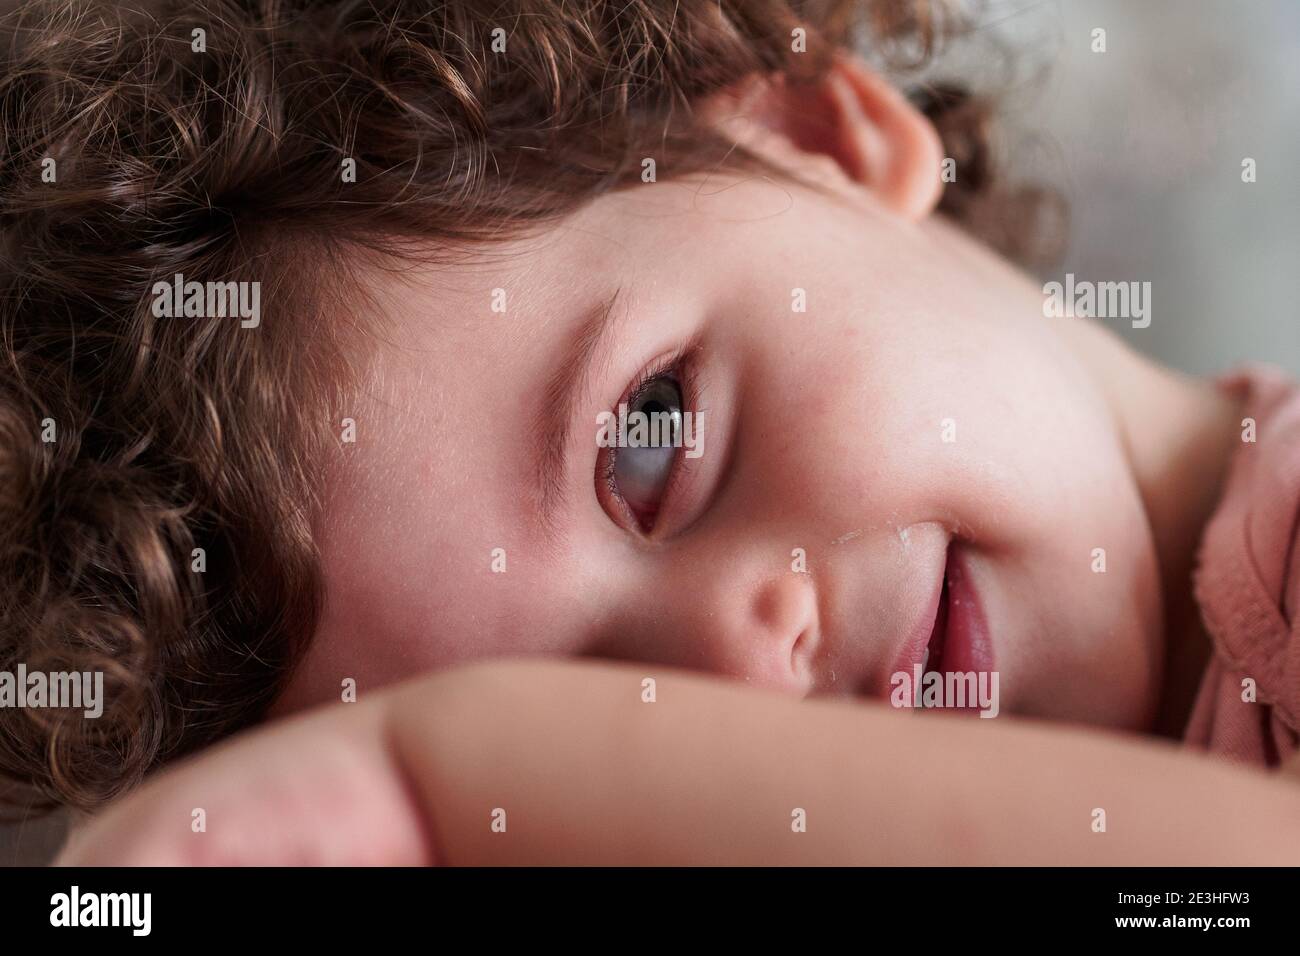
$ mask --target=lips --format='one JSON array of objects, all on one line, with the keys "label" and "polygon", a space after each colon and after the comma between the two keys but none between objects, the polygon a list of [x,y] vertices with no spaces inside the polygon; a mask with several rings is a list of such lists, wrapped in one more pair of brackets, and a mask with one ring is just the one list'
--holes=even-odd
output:
[{"label": "lips", "polygon": [[888,698],[893,686],[892,680],[895,674],[905,673],[910,677],[915,673],[914,668],[927,662],[930,646],[940,628],[940,615],[945,616],[947,569],[951,562],[951,545],[944,554],[944,562],[932,591],[932,595],[899,652],[889,673],[885,674],[882,685],[878,689],[879,695]]},{"label": "lips", "polygon": [[970,572],[966,550],[953,546],[949,552],[944,588],[946,600],[942,601],[931,643],[932,655],[926,669],[943,672],[990,672],[993,667],[993,651],[988,625]]},{"label": "lips", "polygon": [[[986,619],[970,572],[967,553],[961,545],[952,542],[948,547],[943,574],[937,584],[928,613],[903,646],[890,677],[902,671],[913,681],[920,667],[920,673],[978,673],[991,671],[993,666],[992,644]],[[884,690],[887,697],[892,683]]]},{"label": "lips", "polygon": [[950,548],[948,554],[938,607],[922,660],[923,672],[942,670],[943,655],[947,644],[947,634],[951,594],[949,569],[952,563],[952,553]]}]

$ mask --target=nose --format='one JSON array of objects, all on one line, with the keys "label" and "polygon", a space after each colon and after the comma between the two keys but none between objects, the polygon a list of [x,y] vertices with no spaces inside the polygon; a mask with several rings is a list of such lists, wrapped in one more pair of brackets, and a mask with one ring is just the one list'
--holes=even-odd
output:
[{"label": "nose", "polygon": [[814,684],[814,661],[820,642],[818,611],[815,588],[808,573],[787,572],[761,583],[753,596],[751,612],[755,634],[753,641],[745,641],[742,634],[735,642],[738,657],[748,648],[756,672],[751,677],[786,689],[808,693]]},{"label": "nose", "polygon": [[691,635],[689,647],[683,647],[687,665],[761,686],[806,695],[812,692],[816,683],[816,661],[820,644],[819,620],[816,590],[810,574],[785,569],[760,572],[746,580],[718,578],[727,584],[690,614],[682,633]]}]

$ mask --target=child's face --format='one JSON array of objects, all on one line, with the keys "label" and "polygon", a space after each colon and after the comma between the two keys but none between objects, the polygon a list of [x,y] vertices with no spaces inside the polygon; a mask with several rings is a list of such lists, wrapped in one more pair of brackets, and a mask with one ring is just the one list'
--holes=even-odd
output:
[{"label": "child's face", "polygon": [[[1041,295],[1018,275],[934,218],[915,224],[896,218],[834,172],[823,172],[837,195],[738,176],[649,184],[603,198],[543,237],[501,246],[490,263],[376,278],[386,319],[371,386],[352,412],[356,433],[328,474],[327,514],[319,529],[328,593],[328,612],[285,705],[333,699],[345,677],[371,688],[429,669],[490,656],[522,654],[603,656],[704,670],[805,693],[882,696],[911,636],[929,633],[950,543],[962,555],[987,627],[1004,711],[1130,726],[1146,723],[1155,696],[1160,619],[1155,558],[1144,512],[1113,423],[1093,377],[1062,340],[1063,321],[1043,318]],[[672,373],[634,407],[672,406],[680,386],[684,411],[705,412],[700,457],[619,448],[613,490],[596,416],[615,409],[646,369]],[[617,288],[622,292],[605,326],[592,321]],[[1105,548],[1105,573],[1095,572],[1097,548]],[[685,347],[683,366],[660,367]]]}]

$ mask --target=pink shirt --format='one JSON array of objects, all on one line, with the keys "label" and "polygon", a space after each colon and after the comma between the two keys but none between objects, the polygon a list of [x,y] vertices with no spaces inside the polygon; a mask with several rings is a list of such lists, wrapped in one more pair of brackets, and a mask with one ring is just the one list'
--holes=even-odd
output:
[{"label": "pink shirt", "polygon": [[[1214,653],[1201,684],[1185,736],[1186,743],[1240,761],[1275,767],[1300,747],[1300,388],[1275,369],[1253,365],[1223,380],[1222,386],[1244,397],[1243,417],[1255,420],[1255,442],[1243,441],[1230,463],[1221,503],[1208,524],[1201,544],[1194,584],[1204,623],[1214,643]],[[1248,692],[1247,678],[1254,681],[1255,702],[1242,699]]]}]

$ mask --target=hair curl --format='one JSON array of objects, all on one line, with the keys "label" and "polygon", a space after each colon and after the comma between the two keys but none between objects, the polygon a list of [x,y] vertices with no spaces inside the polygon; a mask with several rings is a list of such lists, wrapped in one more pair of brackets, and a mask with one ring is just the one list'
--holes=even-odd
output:
[{"label": "hair curl", "polygon": [[[314,631],[323,595],[311,524],[320,506],[317,472],[344,399],[357,380],[349,346],[367,335],[345,304],[360,293],[346,266],[359,250],[389,253],[489,242],[572,211],[594,196],[638,180],[641,156],[654,154],[664,176],[728,165],[765,165],[699,124],[691,104],[750,75],[783,73],[794,82],[816,79],[837,47],[868,43],[895,64],[917,65],[956,24],[944,7],[917,0],[636,0],[399,2],[395,0],[205,0],[132,4],[36,1],[0,21],[0,667],[104,672],[106,704],[97,721],[63,710],[0,710],[0,782],[8,808],[96,807],[139,781],[150,768],[249,725],[264,714]],[[984,141],[987,106],[945,86],[919,94],[959,163],[942,208],[972,220],[1015,204],[995,175]],[[226,319],[159,319],[150,310],[150,288],[178,273],[194,281],[261,281],[267,307],[256,331]],[[793,56],[789,38],[796,25],[808,30],[808,53]],[[998,244],[1014,253],[1020,235],[1002,221]],[[490,52],[496,27],[508,36],[508,55]],[[190,570],[195,548],[206,551],[206,572]],[[356,160],[355,182],[342,182],[341,163]]]}]

